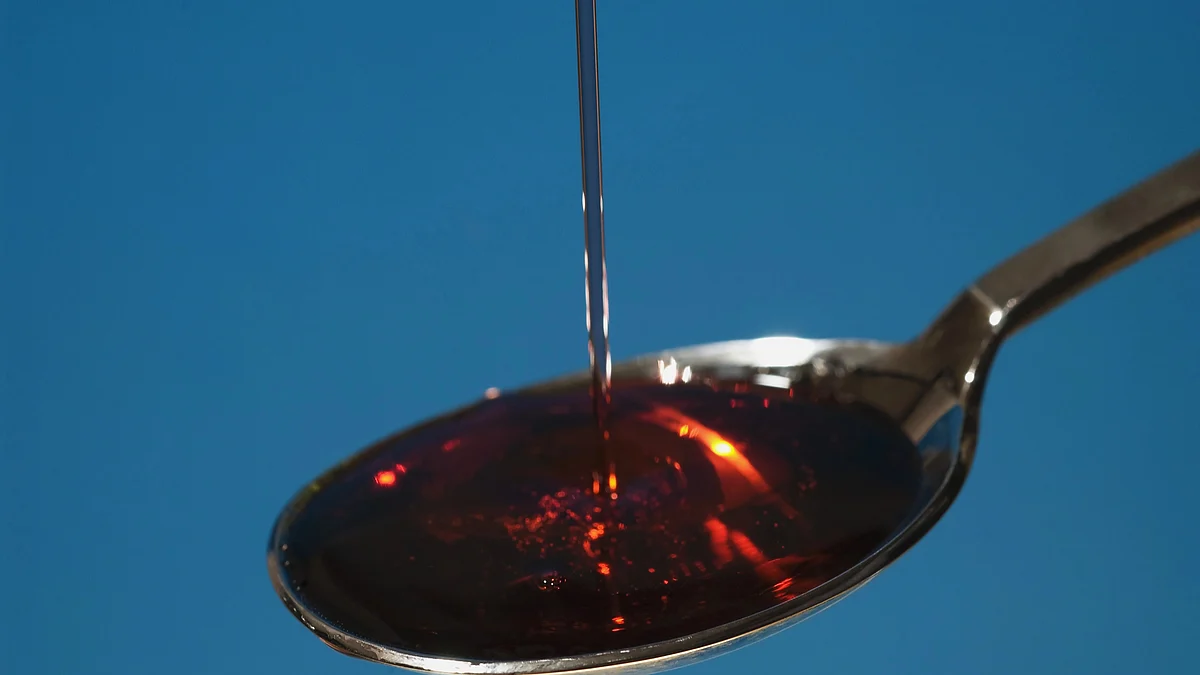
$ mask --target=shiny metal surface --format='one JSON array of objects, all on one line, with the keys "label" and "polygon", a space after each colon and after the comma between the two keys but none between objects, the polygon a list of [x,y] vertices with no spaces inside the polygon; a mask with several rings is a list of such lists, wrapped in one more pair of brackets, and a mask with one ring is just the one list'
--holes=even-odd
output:
[{"label": "shiny metal surface", "polygon": [[[908,550],[939,520],[957,496],[969,472],[976,445],[982,396],[990,366],[1003,339],[1103,278],[1200,228],[1200,155],[1196,153],[1055,232],[996,267],[956,297],[925,331],[908,343],[888,344],[857,340],[818,340],[778,337],[688,347],[640,357],[614,366],[614,377],[637,372],[651,375],[669,358],[698,375],[783,384],[802,381],[824,388],[838,398],[868,403],[894,420],[917,443],[924,461],[923,508],[887,542],[851,570],[812,591],[762,613],[674,641],[571,658],[497,662],[468,661],[394,651],[341,632],[306,609],[280,580],[278,530],[272,536],[268,567],[275,587],[293,613],[330,646],[353,656],[417,670],[447,673],[484,673],[653,672],[688,665],[762,639],[809,616],[864,584]],[[590,378],[586,372],[530,388]]]}]

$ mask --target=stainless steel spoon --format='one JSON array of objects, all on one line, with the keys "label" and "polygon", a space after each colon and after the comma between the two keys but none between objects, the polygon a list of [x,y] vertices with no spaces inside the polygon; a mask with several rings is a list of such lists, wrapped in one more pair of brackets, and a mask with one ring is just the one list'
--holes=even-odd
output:
[{"label": "stainless steel spoon", "polygon": [[[971,467],[978,434],[982,399],[990,366],[1005,339],[1100,280],[1200,228],[1200,153],[1196,153],[1053,233],[988,272],[957,296],[927,329],[908,343],[894,344],[857,340],[818,340],[778,337],[695,346],[640,357],[614,366],[613,377],[657,377],[665,362],[697,379],[757,382],[785,388],[800,381],[829,391],[836,399],[867,404],[890,418],[919,448],[924,466],[921,506],[916,515],[879,548],[833,580],[776,607],[685,638],[610,652],[549,659],[482,661],[404,652],[349,635],[320,617],[285,583],[279,554],[280,530],[273,533],[268,566],[277,591],[293,612],[328,644],[353,656],[419,670],[447,673],[552,673],[609,671],[648,672],[683,666],[741,646],[798,622],[864,584],[908,550],[941,518],[958,494]],[[527,389],[534,391],[590,380],[590,373],[581,373]]]},{"label": "stainless steel spoon", "polygon": [[[863,585],[914,545],[941,518],[960,491],[973,462],[983,394],[991,364],[1005,339],[1098,281],[1200,228],[1200,155],[1194,154],[1055,232],[986,273],[955,298],[928,328],[908,343],[892,344],[859,340],[818,340],[778,337],[686,347],[636,358],[612,367],[612,380],[653,380],[684,372],[698,381],[740,382],[785,389],[795,386],[820,391],[829,399],[873,408],[916,445],[922,469],[917,508],[881,545],[828,581],[762,610],[757,608],[721,625],[669,640],[571,656],[489,659],[403,649],[356,635],[327,619],[321,607],[312,607],[288,573],[287,525],[306,508],[311,491],[302,492],[285,508],[271,535],[267,564],[274,587],[293,613],[331,647],[355,657],[417,670],[444,673],[496,673],[653,672],[687,665],[766,637],[809,616]],[[514,394],[556,391],[591,382],[594,373],[581,373],[526,388]],[[598,118],[595,124],[596,177],[598,173]],[[580,33],[594,39],[594,23]]]}]

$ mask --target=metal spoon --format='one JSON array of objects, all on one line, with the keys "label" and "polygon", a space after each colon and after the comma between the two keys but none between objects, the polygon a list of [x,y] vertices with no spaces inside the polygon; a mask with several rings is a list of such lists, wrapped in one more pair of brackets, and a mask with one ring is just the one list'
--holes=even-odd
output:
[{"label": "metal spoon", "polygon": [[[719,625],[672,639],[583,654],[482,659],[477,654],[453,649],[429,653],[357,634],[330,618],[331,607],[312,606],[289,568],[289,526],[307,507],[313,490],[304,491],[287,506],[272,532],[268,556],[269,573],[275,588],[291,611],[327,644],[349,655],[415,670],[445,673],[486,673],[653,672],[687,665],[766,637],[809,616],[864,584],[908,550],[939,520],[957,496],[973,463],[982,397],[990,367],[1003,340],[1094,283],[1200,228],[1200,156],[1198,152],[1068,225],[991,270],[955,298],[927,329],[908,343],[892,344],[858,340],[818,340],[778,337],[695,346],[639,357],[612,367],[614,382],[663,379],[665,365],[698,381],[739,382],[784,389],[799,387],[822,392],[827,399],[872,409],[911,440],[920,456],[921,472],[916,508],[882,543],[824,583],[765,608],[748,606],[743,615]],[[580,373],[515,392],[516,396],[588,385],[594,373]],[[584,30],[594,54],[594,2]],[[598,118],[595,151],[598,177]],[[397,481],[396,473],[388,471],[387,481]]]},{"label": "metal spoon", "polygon": [[[277,590],[290,609],[326,643],[353,656],[419,670],[447,673],[560,673],[589,671],[651,672],[686,665],[768,636],[816,612],[864,584],[908,550],[940,519],[958,494],[971,467],[975,450],[984,389],[991,364],[1004,340],[1096,282],[1200,228],[1200,153],[1196,153],[1057,231],[989,271],[956,297],[927,329],[908,343],[894,344],[855,340],[817,340],[777,337],[696,346],[647,355],[614,366],[613,378],[657,377],[664,362],[690,371],[693,378],[773,383],[783,387],[803,382],[829,391],[836,399],[865,404],[884,414],[919,447],[924,468],[920,508],[910,520],[875,551],[832,580],[784,603],[712,629],[674,640],[608,652],[558,658],[487,661],[405,652],[351,635],[319,616],[288,584],[281,562],[279,525],[272,536],[268,567]],[[587,372],[528,388],[528,393],[591,380]]]}]

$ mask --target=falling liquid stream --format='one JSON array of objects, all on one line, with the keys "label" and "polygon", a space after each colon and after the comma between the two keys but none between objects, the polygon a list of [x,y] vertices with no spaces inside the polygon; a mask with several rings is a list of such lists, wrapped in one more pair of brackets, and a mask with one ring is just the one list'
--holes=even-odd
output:
[{"label": "falling liquid stream", "polygon": [[[609,417],[612,400],[611,389],[611,357],[609,343],[609,315],[605,243],[599,95],[598,54],[595,0],[576,0],[576,21],[582,175],[582,204],[584,219],[585,253],[585,283],[586,321],[591,373],[591,394],[593,414],[600,437],[599,450],[593,468],[593,494],[598,497],[603,494],[615,501],[618,497],[618,482],[615,463],[609,448]],[[610,563],[601,562],[599,567],[609,596],[609,611],[617,631],[625,620],[607,570]]]},{"label": "falling liquid stream", "polygon": [[598,53],[596,33],[596,0],[576,0],[576,18],[582,170],[582,202],[584,218],[587,325],[592,384],[593,407],[599,431],[606,437],[611,396],[611,361],[608,332],[609,317],[605,247],[598,69]]}]

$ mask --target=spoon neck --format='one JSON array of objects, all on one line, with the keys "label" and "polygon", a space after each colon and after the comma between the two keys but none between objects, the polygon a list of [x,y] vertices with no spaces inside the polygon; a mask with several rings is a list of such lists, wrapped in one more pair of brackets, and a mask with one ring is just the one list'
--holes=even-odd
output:
[{"label": "spoon neck", "polygon": [[905,358],[918,365],[919,372],[928,378],[942,380],[956,396],[961,396],[971,388],[980,386],[1002,337],[1000,327],[996,321],[998,307],[987,297],[972,286],[954,299],[930,325],[917,338],[907,345]]},{"label": "spoon neck", "polygon": [[1200,229],[1200,153],[1195,153],[1051,234],[997,266],[953,300],[930,326],[903,350],[902,357],[922,376],[947,381],[955,396],[964,399],[980,389],[1001,342],[1099,281],[1184,237]]}]

